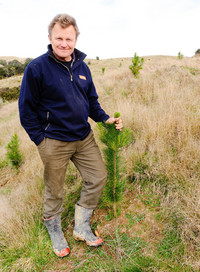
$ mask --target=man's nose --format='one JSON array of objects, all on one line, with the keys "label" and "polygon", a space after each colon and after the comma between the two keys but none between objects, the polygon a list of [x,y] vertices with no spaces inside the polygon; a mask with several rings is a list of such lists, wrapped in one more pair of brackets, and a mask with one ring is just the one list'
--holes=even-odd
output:
[{"label": "man's nose", "polygon": [[68,45],[68,43],[67,42],[63,40],[61,44],[62,47],[67,47]]}]

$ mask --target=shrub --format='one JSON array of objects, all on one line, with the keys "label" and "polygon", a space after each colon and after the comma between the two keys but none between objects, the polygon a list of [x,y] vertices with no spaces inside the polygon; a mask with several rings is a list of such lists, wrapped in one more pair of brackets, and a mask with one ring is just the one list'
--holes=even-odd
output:
[{"label": "shrub", "polygon": [[4,66],[8,65],[6,64],[8,63],[4,60],[0,59],[0,64]]},{"label": "shrub", "polygon": [[7,101],[11,101],[16,100],[19,98],[20,88],[21,87],[14,87],[12,88],[0,88],[0,97],[2,98],[3,102]]},{"label": "shrub", "polygon": [[22,63],[17,60],[13,60],[7,63],[6,61],[0,59],[0,63],[2,66],[0,70],[0,79],[7,77],[12,77],[10,76],[16,75],[23,74],[24,70],[26,67],[32,60],[31,58],[27,58],[24,63]]},{"label": "shrub", "polygon": [[23,64],[17,60],[12,60],[14,61],[10,61],[8,64],[8,68],[10,76],[11,75],[22,74],[24,71],[24,64]]},{"label": "shrub", "polygon": [[34,59],[31,58],[27,58],[24,63],[24,70],[28,64]]},{"label": "shrub", "polygon": [[2,79],[6,77],[7,75],[7,69],[4,67],[0,67],[0,79]]},{"label": "shrub", "polygon": [[194,53],[196,54],[200,54],[200,49],[196,49],[198,50]]},{"label": "shrub", "polygon": [[102,67],[102,73],[103,75],[105,71],[105,67]]},{"label": "shrub", "polygon": [[129,66],[129,68],[136,79],[138,77],[139,73],[140,70],[144,68],[143,67],[144,58],[140,58],[135,52],[134,58],[132,60],[132,65]]}]

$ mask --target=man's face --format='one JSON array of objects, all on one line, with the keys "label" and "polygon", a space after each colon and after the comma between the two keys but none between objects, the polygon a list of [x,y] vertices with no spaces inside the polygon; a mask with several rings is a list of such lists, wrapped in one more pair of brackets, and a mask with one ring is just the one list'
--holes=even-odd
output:
[{"label": "man's face", "polygon": [[76,32],[73,26],[71,25],[65,28],[63,28],[57,23],[56,23],[52,30],[51,35],[49,35],[49,39],[53,49],[53,52],[56,58],[62,61],[70,61],[71,59],[71,54],[73,53],[76,43],[77,39],[76,38]]}]

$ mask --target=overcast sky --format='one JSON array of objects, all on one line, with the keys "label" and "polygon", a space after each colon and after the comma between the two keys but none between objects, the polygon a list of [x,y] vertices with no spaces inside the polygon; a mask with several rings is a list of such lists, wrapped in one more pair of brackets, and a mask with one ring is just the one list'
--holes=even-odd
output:
[{"label": "overcast sky", "polygon": [[199,33],[200,19],[200,0],[0,0],[0,56],[30,57],[34,58],[46,52],[48,41],[47,27],[52,18],[59,13],[67,13],[76,18],[81,33],[78,39],[77,48],[86,53],[88,58],[96,58],[97,56],[101,59],[110,58],[129,57],[133,57],[135,52],[140,56],[159,55],[164,55],[177,56],[179,51],[185,56],[193,56],[196,50],[200,48],[200,37]]}]

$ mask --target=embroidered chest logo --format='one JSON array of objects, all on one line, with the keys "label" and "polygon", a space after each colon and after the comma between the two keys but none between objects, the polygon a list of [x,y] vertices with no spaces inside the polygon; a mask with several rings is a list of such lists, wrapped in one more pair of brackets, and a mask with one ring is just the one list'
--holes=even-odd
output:
[{"label": "embroidered chest logo", "polygon": [[79,78],[85,80],[86,80],[86,77],[82,75],[79,75]]}]

